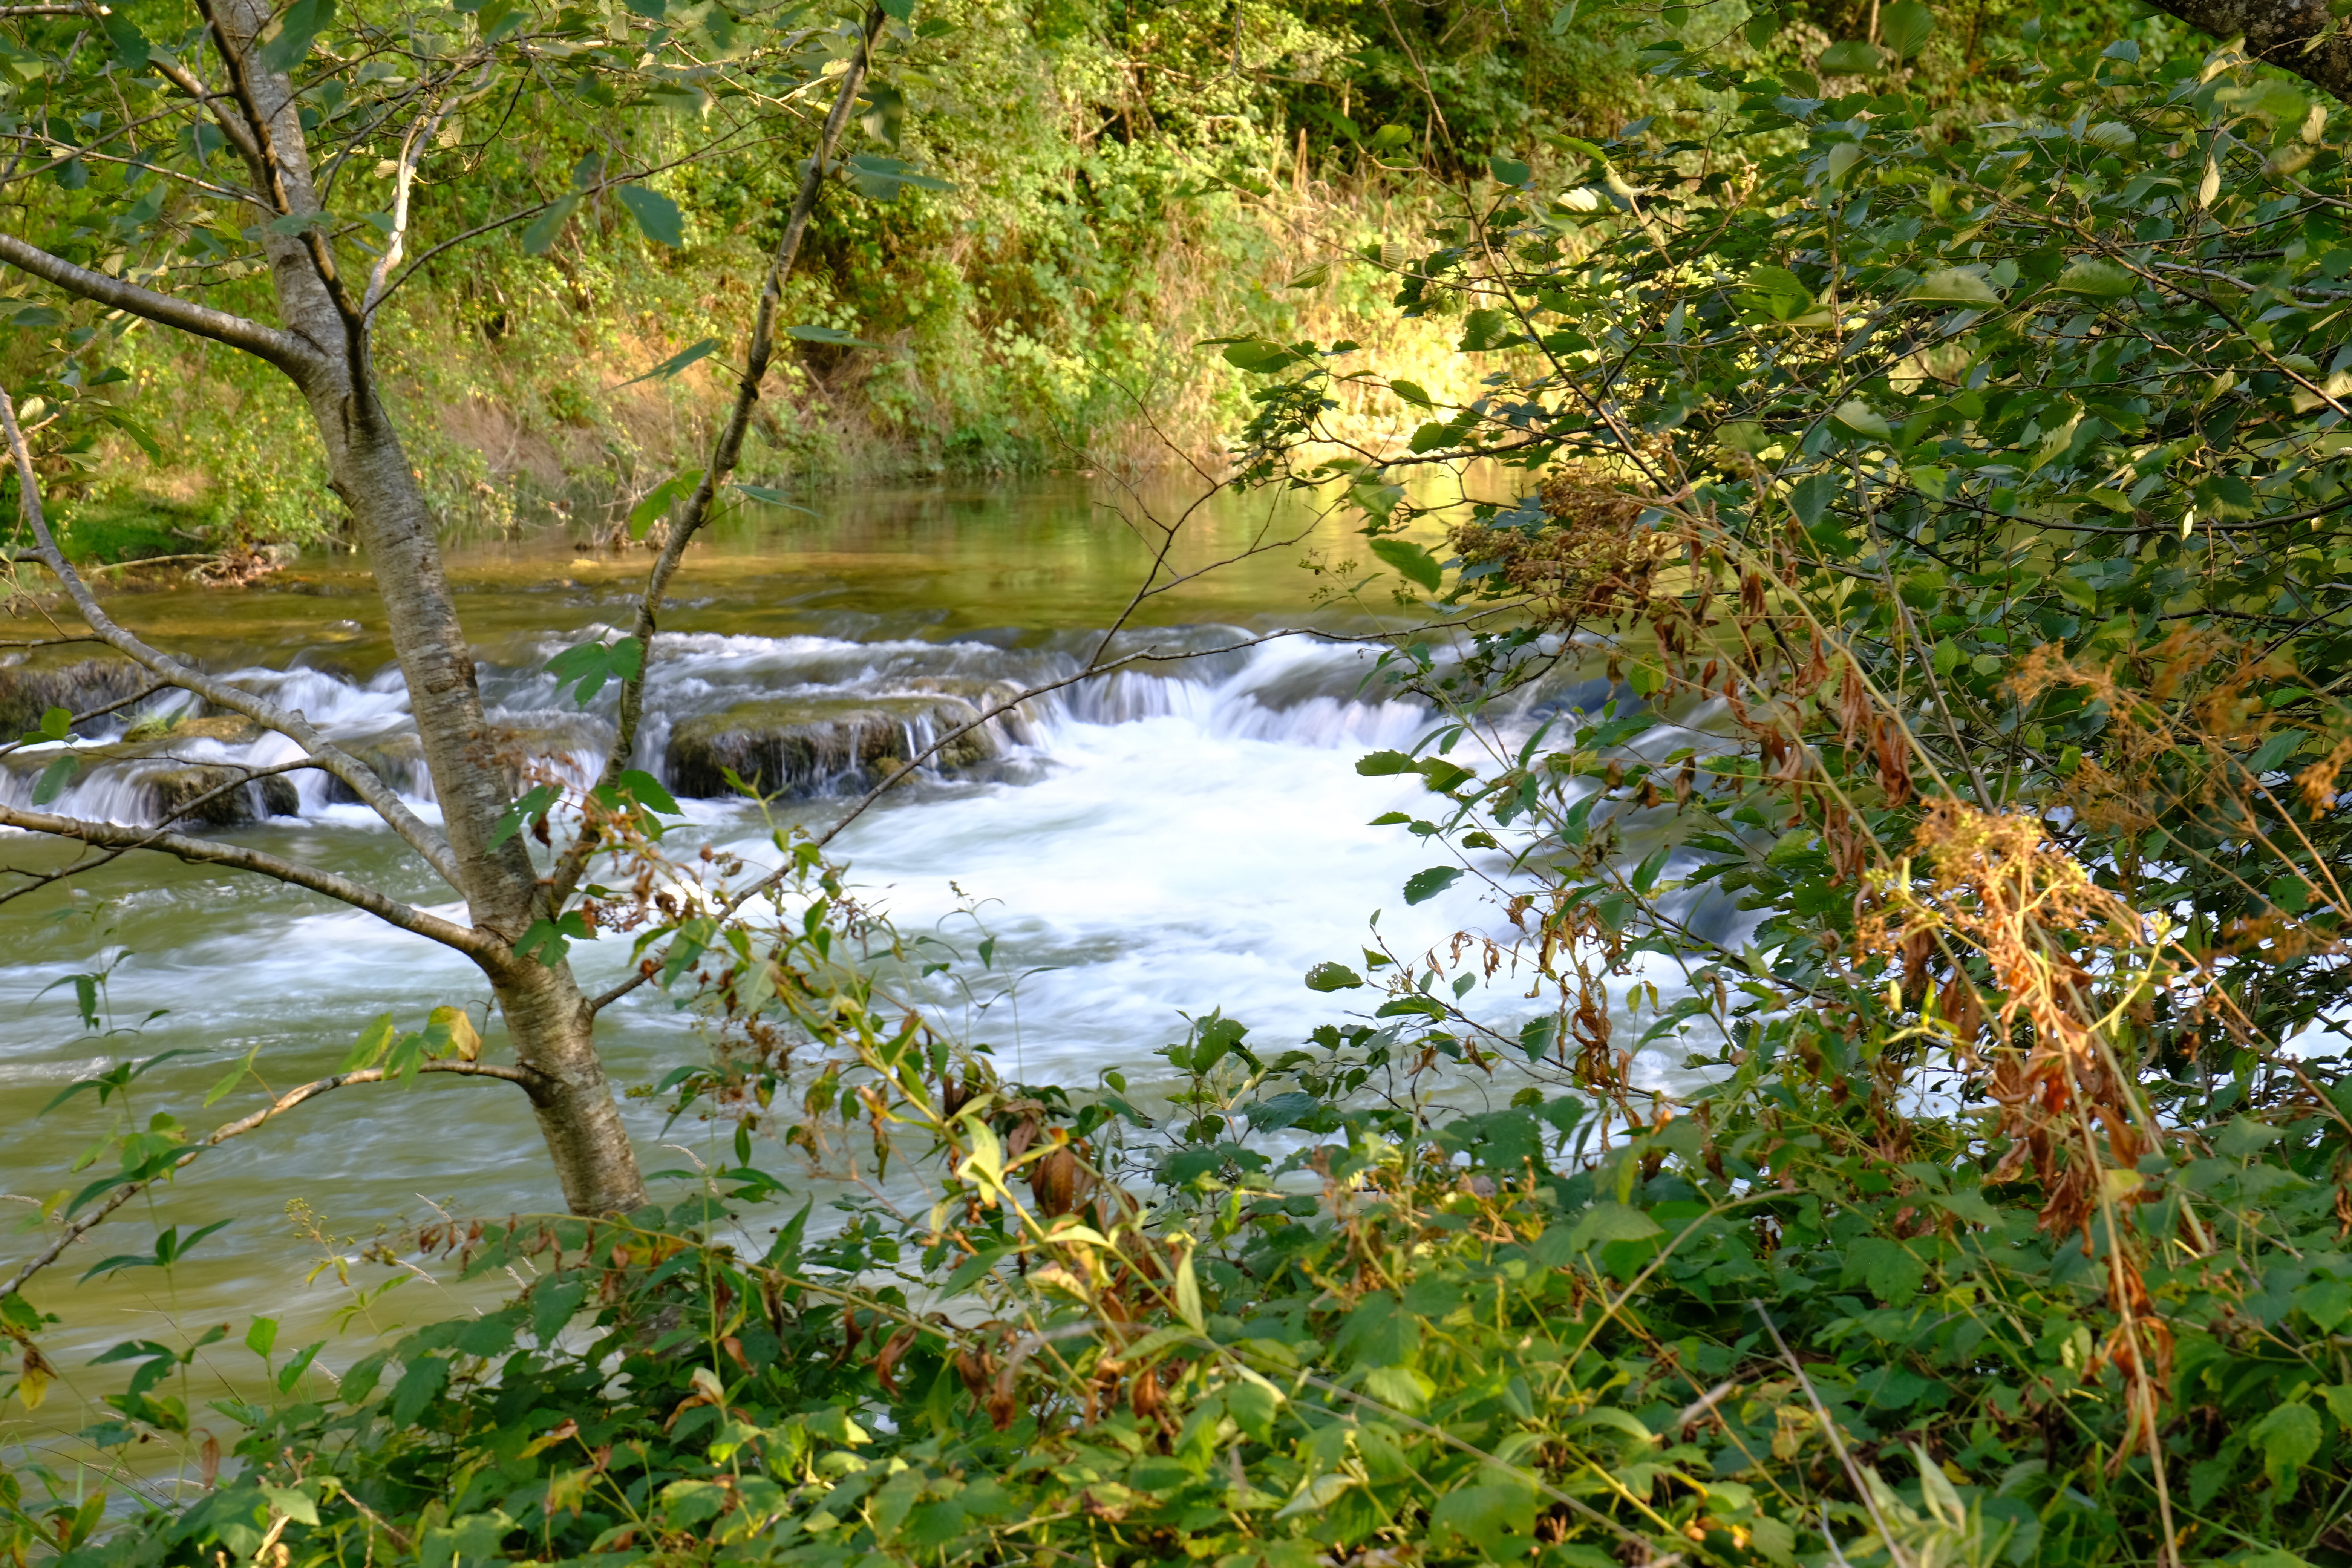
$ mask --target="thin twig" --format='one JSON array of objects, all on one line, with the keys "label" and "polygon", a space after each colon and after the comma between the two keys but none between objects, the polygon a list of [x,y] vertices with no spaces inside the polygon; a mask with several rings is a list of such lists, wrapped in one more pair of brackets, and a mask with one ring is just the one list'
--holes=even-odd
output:
[{"label": "thin twig", "polygon": [[[278,1115],[325,1092],[352,1084],[382,1081],[391,1075],[384,1068],[367,1068],[337,1074],[299,1086],[275,1099],[268,1107],[220,1127],[156,1175],[128,1183],[90,1213],[71,1223],[51,1245],[21,1266],[14,1276],[0,1285],[0,1300],[17,1292],[30,1278],[57,1260],[73,1243],[155,1182],[178,1173],[208,1150],[262,1125]],[[459,1060],[441,1060],[420,1063],[419,1070],[500,1079],[534,1090],[542,1075],[526,1067]]]}]

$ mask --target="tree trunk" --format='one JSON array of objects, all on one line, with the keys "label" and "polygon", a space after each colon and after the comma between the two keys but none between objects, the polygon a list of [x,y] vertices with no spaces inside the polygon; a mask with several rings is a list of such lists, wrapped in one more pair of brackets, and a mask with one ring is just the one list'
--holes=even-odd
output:
[{"label": "tree trunk", "polygon": [[[2158,8],[2222,42],[2242,37],[2247,54],[2299,77],[2342,100],[2352,102],[2352,40],[2332,17],[2326,0],[2152,0]],[[2328,35],[2314,47],[2312,40]]]},{"label": "tree trunk", "polygon": [[[509,949],[541,913],[541,889],[520,834],[494,847],[488,842],[508,804],[506,778],[479,693],[474,660],[447,584],[431,514],[402,443],[379,398],[362,332],[354,332],[304,239],[269,233],[265,239],[285,327],[319,349],[319,368],[299,379],[323,442],[331,487],[351,510],[359,541],[372,565],[473,925],[497,934]],[[510,957],[483,964],[506,1018],[518,1061],[546,1076],[533,1096],[540,1125],[572,1211],[589,1215],[625,1212],[646,1204],[646,1189],[593,1040],[593,1016],[568,966]],[[248,67],[245,83],[257,118],[268,127],[287,205],[297,215],[319,211],[309,158],[288,79]],[[218,18],[234,49],[251,63],[254,37],[272,15],[267,0],[216,0]],[[272,186],[268,170],[256,170],[265,191]]]}]

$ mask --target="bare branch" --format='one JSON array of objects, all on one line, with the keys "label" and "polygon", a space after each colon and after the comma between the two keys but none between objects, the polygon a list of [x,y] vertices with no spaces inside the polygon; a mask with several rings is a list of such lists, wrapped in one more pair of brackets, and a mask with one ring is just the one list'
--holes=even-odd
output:
[{"label": "bare branch", "polygon": [[192,692],[292,739],[321,767],[347,785],[423,857],[454,889],[464,890],[457,861],[446,840],[417,817],[373,770],[327,741],[299,713],[287,710],[230,683],[209,677],[169,658],[111,620],[63,555],[47,524],[29,451],[16,421],[12,398],[0,387],[0,424],[17,468],[23,515],[34,532],[40,558],[64,586],[85,621],[100,638],[169,684]]},{"label": "bare branch", "polygon": [[[152,1178],[125,1184],[88,1214],[68,1225],[57,1240],[27,1261],[5,1283],[0,1283],[0,1300],[17,1292],[33,1276],[54,1262],[79,1238],[157,1181],[177,1173],[208,1150],[261,1126],[285,1111],[332,1089],[354,1084],[383,1081],[389,1076],[383,1068],[366,1068],[338,1074],[302,1085],[274,1100],[268,1107],[220,1127]],[[533,1091],[543,1075],[525,1067],[458,1060],[433,1060],[419,1064],[420,1071],[456,1074],[512,1082]]]},{"label": "bare branch", "polygon": [[317,352],[300,338],[250,320],[165,294],[76,265],[10,234],[0,232],[0,260],[83,299],[249,353],[300,382],[322,368]]},{"label": "bare branch", "polygon": [[[792,268],[866,75],[887,14],[877,3],[866,15],[858,49],[848,60],[763,282],[733,403],[704,473],[652,568],[632,630],[642,650],[637,671],[623,682],[614,738],[597,787],[610,786],[627,766],[635,747],[659,613],[668,585],[689,542],[709,516],[719,489],[735,469],[772,357],[782,286]],[[551,878],[551,900],[559,909],[578,883],[594,847],[594,837],[585,833],[568,848]]]},{"label": "bare branch", "polygon": [[320,893],[374,915],[391,924],[488,963],[512,956],[495,935],[427,913],[342,876],[236,845],[191,837],[168,831],[95,822],[0,805],[0,827],[12,827],[106,847],[154,849],[192,864],[215,865],[251,872]]}]

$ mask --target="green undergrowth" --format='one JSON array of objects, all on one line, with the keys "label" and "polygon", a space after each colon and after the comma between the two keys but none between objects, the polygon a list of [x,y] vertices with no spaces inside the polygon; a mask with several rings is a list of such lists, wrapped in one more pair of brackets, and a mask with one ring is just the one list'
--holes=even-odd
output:
[{"label": "green undergrowth", "polygon": [[[530,1286],[505,1306],[352,1345],[280,1346],[269,1319],[107,1352],[132,1375],[72,1450],[19,1458],[5,1484],[19,1560],[61,1547],[73,1568],[212,1561],[905,1563],[1389,1563],[2027,1564],[2154,1563],[2168,1531],[2189,1563],[2342,1563],[2336,1500],[2352,1481],[2352,1385],[2335,1331],[2352,1318],[2352,1259],[2338,1216],[2347,1088],[2328,1062],[2274,1076],[2249,1058],[2224,1080],[2211,1132],[2150,1155],[2083,1229],[2051,1233],[2040,1183],[2012,1178],[1979,1120],[1898,1115],[1864,1092],[1872,1052],[1822,1057],[1825,1036],[1784,1016],[1713,1067],[1720,1081],[1680,1108],[1638,1114],[1531,1085],[1492,1110],[1428,1120],[1341,1091],[1391,1078],[1397,1026],[1333,1026],[1298,1051],[1257,1053],[1238,1023],[1212,1017],[1165,1053],[1191,1084],[1189,1109],[1155,1126],[1111,1087],[1084,1096],[961,1077],[912,1030],[862,1038],[756,1140],[750,1117],[706,1192],[627,1219],[437,1226],[415,1239],[423,1257],[473,1279],[511,1269]],[[747,1252],[725,1215],[796,1179],[761,1169],[771,1138],[837,1159],[877,1119],[900,1142],[930,1142],[913,1204],[853,1196]],[[2158,1254],[2137,1310],[2165,1323],[2161,1480],[2144,1444],[2110,1279],[2117,1237]],[[1151,1178],[1159,1197],[1140,1206],[1106,1171]],[[44,1325],[12,1300],[8,1329],[32,1343]],[[154,1478],[158,1448],[186,1458],[177,1485]]]}]

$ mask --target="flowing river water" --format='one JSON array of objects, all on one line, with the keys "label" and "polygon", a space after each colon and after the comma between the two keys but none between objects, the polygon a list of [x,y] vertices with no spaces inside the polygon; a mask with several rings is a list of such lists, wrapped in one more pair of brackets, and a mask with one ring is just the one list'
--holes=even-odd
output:
[{"label": "flowing river water", "polygon": [[[1362,752],[1412,742],[1429,715],[1362,683],[1373,653],[1359,644],[1305,636],[1090,679],[1050,696],[856,821],[834,846],[860,887],[905,930],[972,939],[968,902],[997,934],[996,971],[1028,977],[977,1025],[1010,1074],[1081,1085],[1116,1066],[1148,1093],[1158,1047],[1183,1035],[1182,1012],[1221,1007],[1277,1047],[1345,1010],[1300,984],[1310,964],[1356,954],[1373,910],[1400,952],[1500,923],[1473,881],[1407,908],[1402,882],[1441,856],[1373,817],[1423,799],[1417,780],[1359,776]],[[974,489],[878,490],[816,497],[817,512],[738,514],[689,551],[656,647],[640,762],[685,798],[694,834],[759,855],[766,834],[750,805],[719,798],[711,770],[746,758],[800,795],[783,809],[813,822],[974,701],[1076,670],[1140,581],[1150,552],[1097,488],[1075,479]],[[38,1118],[52,1095],[108,1065],[173,1053],[136,1082],[132,1114],[168,1110],[199,1131],[259,1101],[251,1086],[206,1112],[205,1091],[247,1052],[278,1089],[333,1071],[370,1019],[389,1008],[410,1028],[436,1005],[481,1003],[488,989],[463,960],[347,909],[257,879],[137,855],[62,890],[1,905],[0,1078],[7,1106],[0,1183],[17,1211],[89,1179],[68,1169],[116,1118],[89,1092]],[[314,1323],[343,1299],[332,1277],[302,1289],[317,1226],[343,1256],[382,1226],[450,1210],[493,1216],[559,1206],[525,1100],[500,1084],[435,1078],[330,1094],[220,1152],[81,1244],[89,1259],[149,1248],[155,1226],[235,1218],[179,1268],[119,1271],[76,1291],[71,1258],[34,1291],[90,1344],[268,1310]],[[381,769],[429,814],[429,787],[404,748],[405,704],[364,569],[349,555],[307,559],[252,589],[121,592],[110,607],[148,637],[297,709]],[[626,626],[646,555],[586,555],[552,535],[453,550],[450,569],[495,713],[545,767],[577,772],[608,735],[609,691],[583,715],[541,667],[597,627]],[[1195,518],[1171,560],[1187,572],[1284,540],[1144,604],[1121,648],[1202,649],[1285,626],[1360,634],[1374,625],[1362,609],[1313,608],[1302,556],[1360,565],[1362,542],[1343,522],[1257,502],[1217,505]],[[447,894],[373,816],[301,773],[244,801],[250,821],[212,829],[455,911]],[[127,821],[152,821],[179,768],[293,755],[288,743],[194,720],[141,759],[85,770],[59,808]],[[605,1012],[599,1037],[618,1085],[646,1085],[704,1052],[691,1016],[649,987]],[[637,1099],[625,1106],[649,1168],[686,1163],[657,1145],[708,1136]],[[626,973],[625,940],[574,948],[592,989]],[[63,859],[58,845],[4,837],[0,865],[37,868]],[[81,1026],[72,976],[106,969],[100,1029]],[[33,1227],[0,1245],[5,1268],[41,1244]],[[1605,680],[1559,689],[1555,703],[1593,706]],[[21,763],[0,785],[24,799],[33,773]]]}]

